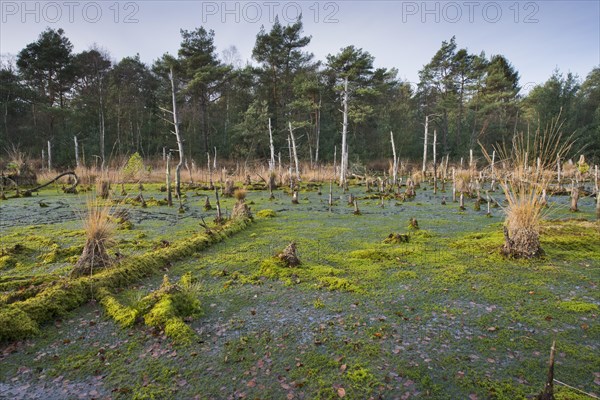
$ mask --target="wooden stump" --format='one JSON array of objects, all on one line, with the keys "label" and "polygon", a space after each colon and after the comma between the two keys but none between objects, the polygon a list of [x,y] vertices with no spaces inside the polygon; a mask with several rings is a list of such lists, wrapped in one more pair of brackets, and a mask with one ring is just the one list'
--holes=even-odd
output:
[{"label": "wooden stump", "polygon": [[297,256],[296,251],[297,251],[295,242],[291,242],[277,257],[288,267],[295,267],[301,264],[301,262]]}]

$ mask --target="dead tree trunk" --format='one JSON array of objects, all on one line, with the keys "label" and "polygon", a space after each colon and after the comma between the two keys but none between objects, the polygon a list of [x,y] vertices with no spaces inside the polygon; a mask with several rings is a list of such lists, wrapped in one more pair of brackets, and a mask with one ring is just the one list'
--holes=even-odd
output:
[{"label": "dead tree trunk", "polygon": [[291,141],[294,159],[295,166],[296,178],[299,182],[300,180],[299,163],[298,159],[297,150],[295,142],[295,138],[294,136],[292,127],[291,122],[288,122]]},{"label": "dead tree trunk", "polygon": [[214,185],[212,177],[211,161],[209,152],[207,152],[207,164],[209,179],[209,190],[213,190],[214,189]]},{"label": "dead tree trunk", "polygon": [[437,194],[437,159],[436,161],[437,154],[436,150],[437,140],[437,130],[434,130],[433,141],[433,159],[434,179],[434,194]]},{"label": "dead tree trunk", "polygon": [[74,144],[75,154],[76,168],[79,168],[80,164],[79,155],[79,150],[78,141],[76,136],[74,136]]},{"label": "dead tree trunk", "polygon": [[29,196],[34,192],[46,187],[55,182],[61,178],[65,176],[72,176],[74,179],[74,183],[69,187],[63,189],[64,193],[77,193],[76,188],[79,182],[78,178],[75,172],[69,171],[60,174],[50,181],[44,184],[38,186],[34,188],[30,189],[25,192],[25,197]]},{"label": "dead tree trunk", "polygon": [[340,177],[339,182],[340,186],[345,186],[346,181],[347,167],[347,143],[348,121],[348,77],[346,77],[344,81],[344,90],[342,103],[343,109],[342,142],[341,148],[342,152],[341,154]]},{"label": "dead tree trunk", "polygon": [[578,212],[579,189],[575,183],[573,181],[572,185],[571,194],[571,200],[570,211],[574,212]]},{"label": "dead tree trunk", "polygon": [[423,158],[422,167],[422,176],[423,180],[425,179],[426,169],[427,150],[428,140],[428,133],[429,115],[427,115],[426,118],[425,122],[424,137]]},{"label": "dead tree trunk", "polygon": [[51,142],[49,139],[47,142],[48,160],[48,169],[49,171],[52,170],[52,157],[51,146]]},{"label": "dead tree trunk", "polygon": [[216,201],[216,207],[217,215],[215,219],[215,223],[217,224],[221,224],[225,221],[224,220],[222,216],[221,208],[218,191],[216,187],[215,189]]},{"label": "dead tree trunk", "polygon": [[171,156],[170,151],[167,155],[166,160],[166,184],[167,198],[167,202],[168,206],[172,206],[171,182],[170,167],[170,162]]},{"label": "dead tree trunk", "polygon": [[555,345],[555,341],[553,341],[550,354],[549,364],[546,384],[542,392],[538,395],[536,400],[554,400],[553,390],[554,372]]},{"label": "dead tree trunk", "polygon": [[320,119],[321,101],[321,97],[319,100],[319,105],[317,110],[316,127],[316,137],[315,160],[314,158],[315,165],[318,165],[319,159],[319,153],[320,133]]},{"label": "dead tree trunk", "polygon": [[269,118],[268,121],[269,138],[270,142],[270,156],[271,154],[269,165],[269,173],[273,173],[275,166],[275,152],[274,148],[272,131],[271,118]]},{"label": "dead tree trunk", "polygon": [[173,120],[174,132],[173,132],[176,137],[178,149],[179,156],[179,160],[176,169],[175,180],[176,178],[176,193],[177,197],[181,200],[181,184],[180,171],[183,164],[184,153],[183,146],[183,142],[180,134],[179,127],[180,123],[178,118],[176,98],[175,84],[174,80],[173,67],[170,67],[169,78],[171,83],[172,105],[173,110],[172,112]]},{"label": "dead tree trunk", "polygon": [[397,185],[397,174],[398,170],[396,150],[394,140],[393,133],[394,132],[390,131],[391,144],[392,148],[393,158],[393,164],[392,179],[393,185]]},{"label": "dead tree trunk", "polygon": [[557,175],[558,191],[560,191],[561,187],[561,169],[560,156],[557,156]]},{"label": "dead tree trunk", "polygon": [[596,216],[597,220],[600,220],[600,193],[597,192],[596,195]]}]

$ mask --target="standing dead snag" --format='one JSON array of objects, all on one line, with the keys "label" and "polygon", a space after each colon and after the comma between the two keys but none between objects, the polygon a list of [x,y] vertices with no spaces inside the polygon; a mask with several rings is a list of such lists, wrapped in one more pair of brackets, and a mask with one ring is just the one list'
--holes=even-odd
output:
[{"label": "standing dead snag", "polygon": [[296,242],[291,242],[283,251],[276,256],[288,267],[295,267],[301,264],[301,262],[296,254]]},{"label": "standing dead snag", "polygon": [[215,186],[216,203],[216,207],[217,215],[215,219],[215,223],[218,225],[219,225],[225,222],[223,217],[222,215],[219,197],[218,190]]},{"label": "standing dead snag", "polygon": [[[175,173],[175,186],[176,195],[180,201],[180,207],[181,205],[181,182],[180,171],[184,162],[184,158],[183,140],[179,131],[180,123],[177,108],[176,96],[175,79],[173,69],[171,65],[168,76],[171,84],[172,111],[161,107],[160,109],[164,112],[172,116],[172,121],[166,120],[165,121],[171,124],[175,129],[171,132],[176,137],[177,145],[177,151],[179,154],[179,158]],[[168,164],[168,157],[167,159],[167,166]]]},{"label": "standing dead snag", "polygon": [[356,198],[353,202],[354,206],[354,210],[353,214],[356,215],[361,215],[361,213],[359,209],[358,204],[356,200]]},{"label": "standing dead snag", "polygon": [[543,390],[536,398],[536,400],[554,400],[553,390],[554,372],[555,345],[555,341],[553,341],[550,355],[547,379],[545,386]]},{"label": "standing dead snag", "polygon": [[418,230],[419,228],[418,222],[416,218],[412,217],[409,221],[409,228],[411,229]]},{"label": "standing dead snag", "polygon": [[579,189],[575,183],[574,181],[572,184],[571,194],[570,211],[573,212],[578,212]]}]

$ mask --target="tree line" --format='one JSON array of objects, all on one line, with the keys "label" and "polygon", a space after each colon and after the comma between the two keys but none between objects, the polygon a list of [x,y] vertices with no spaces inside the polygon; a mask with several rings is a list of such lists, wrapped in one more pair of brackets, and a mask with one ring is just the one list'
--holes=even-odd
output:
[{"label": "tree line", "polygon": [[315,165],[321,162],[342,161],[343,149],[347,149],[345,165],[392,158],[390,131],[394,135],[399,157],[416,160],[421,157],[427,119],[428,133],[437,132],[437,154],[453,158],[466,157],[471,149],[510,141],[515,132],[542,128],[560,113],[565,134],[574,133],[586,156],[596,161],[600,160],[600,67],[595,67],[582,82],[578,76],[556,72],[546,81],[522,95],[518,70],[502,55],[472,54],[457,44],[454,37],[442,43],[440,48],[419,72],[419,81],[415,86],[398,78],[398,69],[376,67],[374,58],[368,51],[349,45],[319,61],[306,49],[312,38],[304,34],[302,20],[284,26],[277,19],[270,30],[263,28],[258,32],[252,54],[254,64],[243,65],[234,46],[219,54],[214,43],[215,32],[202,27],[192,30],[181,30],[181,42],[176,55],[165,54],[148,66],[136,55],[113,62],[107,52],[96,47],[77,53],[63,30],[48,28],[17,54],[14,61],[3,62],[0,71],[0,100],[2,115],[0,147],[17,145],[37,159],[50,141],[54,165],[75,166],[74,141],[79,145],[81,162],[100,166],[112,159],[138,152],[145,157],[160,157],[164,152],[176,148],[172,123],[164,109],[171,109],[170,70],[173,75],[181,131],[185,145],[185,158],[199,165],[216,156],[246,162],[271,159],[269,131],[272,136],[276,156],[288,162],[290,135],[293,131],[299,157]]}]

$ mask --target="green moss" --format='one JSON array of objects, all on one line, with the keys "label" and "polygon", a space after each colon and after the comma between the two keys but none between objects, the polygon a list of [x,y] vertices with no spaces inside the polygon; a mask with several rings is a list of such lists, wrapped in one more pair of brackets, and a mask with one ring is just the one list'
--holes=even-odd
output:
[{"label": "green moss", "polygon": [[166,321],[164,328],[165,335],[170,338],[177,343],[182,345],[186,345],[191,343],[196,335],[194,331],[186,324],[179,318],[171,318]]},{"label": "green moss", "polygon": [[591,312],[595,312],[599,311],[598,305],[581,301],[577,301],[573,300],[574,301],[563,301],[558,303],[558,307],[568,311],[575,312],[584,313]]},{"label": "green moss", "polygon": [[559,385],[554,385],[554,400],[589,400],[591,397],[574,391],[573,390]]},{"label": "green moss", "polygon": [[63,248],[58,244],[55,243],[50,246],[50,251],[40,256],[43,264],[49,264],[64,260],[65,261],[72,258],[77,260],[81,254],[83,250],[83,246],[72,246],[67,248]]},{"label": "green moss", "polygon": [[325,288],[331,291],[337,291],[356,292],[360,291],[360,288],[352,283],[348,280],[344,278],[336,277],[321,277],[318,281],[318,288]]},{"label": "green moss", "polygon": [[176,310],[173,304],[172,299],[170,295],[163,295],[160,299],[151,309],[144,317],[146,325],[154,327],[161,327],[165,325],[169,319],[176,317]]},{"label": "green moss", "polygon": [[34,321],[24,312],[18,308],[13,306],[5,306],[0,314],[0,342],[8,340],[16,340],[32,336],[39,334],[39,329],[38,324]]},{"label": "green moss", "polygon": [[15,257],[11,255],[7,254],[7,255],[0,256],[0,270],[4,269],[8,269],[15,268],[17,265],[17,261]]},{"label": "green moss", "polygon": [[286,267],[280,259],[276,258],[269,258],[262,261],[259,268],[258,274],[268,279],[279,279],[291,276],[291,268]]},{"label": "green moss", "polygon": [[[85,303],[102,288],[116,288],[125,286],[143,277],[156,272],[167,263],[190,256],[195,252],[206,248],[211,244],[216,243],[245,228],[251,222],[244,220],[240,220],[225,225],[220,229],[213,231],[209,234],[199,234],[187,240],[175,243],[167,248],[130,258],[115,267],[103,270],[91,276],[85,276],[72,280],[65,278],[58,280],[56,284],[44,289],[34,297],[29,298],[23,301],[13,303],[15,308],[26,314],[33,321],[38,324],[66,314],[69,311]],[[10,340],[21,338],[26,330],[22,329],[18,321],[12,318],[8,310],[3,308],[0,312],[0,318],[8,322],[4,325],[5,333],[2,340]],[[199,301],[192,301],[183,295],[174,299],[181,309],[188,313],[199,308]],[[159,317],[158,312],[161,310],[156,310],[157,315],[151,321]],[[14,338],[9,334],[14,329]],[[162,318],[164,324],[168,318]]]},{"label": "green moss", "polygon": [[399,271],[394,275],[399,279],[401,280],[405,280],[416,279],[417,277],[417,273],[413,271],[403,270]]},{"label": "green moss", "polygon": [[258,211],[256,215],[260,218],[272,218],[276,216],[276,212],[270,209],[265,209]]},{"label": "green moss", "polygon": [[375,377],[368,369],[363,367],[359,365],[356,365],[350,369],[347,373],[347,378],[356,385],[374,386],[377,382]]},{"label": "green moss", "polygon": [[353,258],[362,259],[379,262],[384,261],[392,260],[392,256],[385,250],[380,248],[372,248],[368,249],[355,250],[349,253],[349,257]]},{"label": "green moss", "polygon": [[105,310],[107,314],[117,322],[121,327],[125,328],[130,327],[134,325],[138,317],[138,310],[128,307],[124,306],[120,303],[112,296],[106,293],[101,300],[101,303]]}]

